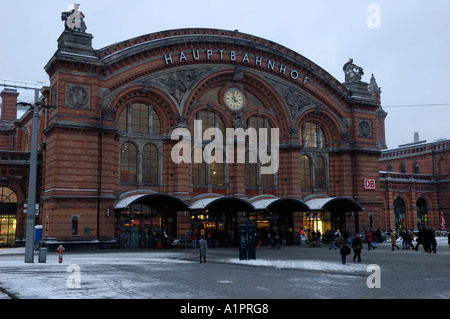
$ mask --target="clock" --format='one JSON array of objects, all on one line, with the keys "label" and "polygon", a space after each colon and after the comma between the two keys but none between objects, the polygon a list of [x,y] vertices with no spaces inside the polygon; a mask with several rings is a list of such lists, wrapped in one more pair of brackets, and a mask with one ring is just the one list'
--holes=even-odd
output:
[{"label": "clock", "polygon": [[234,111],[239,110],[245,105],[246,99],[244,94],[240,89],[235,87],[231,87],[226,90],[224,94],[224,101],[227,107],[232,110]]}]

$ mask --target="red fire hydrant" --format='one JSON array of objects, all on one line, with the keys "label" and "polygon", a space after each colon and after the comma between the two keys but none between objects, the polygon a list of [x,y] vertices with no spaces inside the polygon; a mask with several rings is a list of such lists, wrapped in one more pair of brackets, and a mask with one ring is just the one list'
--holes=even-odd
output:
[{"label": "red fire hydrant", "polygon": [[62,263],[63,258],[63,254],[64,248],[61,244],[58,248],[59,258],[59,263]]}]

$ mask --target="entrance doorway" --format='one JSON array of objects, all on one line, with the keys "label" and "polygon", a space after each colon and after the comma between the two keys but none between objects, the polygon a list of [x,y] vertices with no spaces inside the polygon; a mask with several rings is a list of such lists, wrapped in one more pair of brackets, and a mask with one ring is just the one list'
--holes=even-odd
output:
[{"label": "entrance doorway", "polygon": [[17,196],[13,190],[8,187],[0,187],[0,247],[13,247],[15,244],[16,231],[17,217]]}]

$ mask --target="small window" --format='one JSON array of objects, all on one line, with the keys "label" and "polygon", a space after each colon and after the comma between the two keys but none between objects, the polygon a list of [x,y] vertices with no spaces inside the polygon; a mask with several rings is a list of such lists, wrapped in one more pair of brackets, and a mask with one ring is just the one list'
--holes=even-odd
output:
[{"label": "small window", "polygon": [[71,234],[74,235],[78,235],[78,223],[79,219],[78,216],[72,216],[71,221],[72,221],[72,225]]}]

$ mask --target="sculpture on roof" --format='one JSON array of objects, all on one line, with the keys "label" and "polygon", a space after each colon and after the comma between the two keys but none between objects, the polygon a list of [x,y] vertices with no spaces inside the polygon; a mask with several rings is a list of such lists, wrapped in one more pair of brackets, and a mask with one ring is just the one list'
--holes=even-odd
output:
[{"label": "sculpture on roof", "polygon": [[80,32],[81,32],[85,33],[87,28],[85,23],[83,20],[85,16],[84,15],[79,9],[80,4],[77,4],[73,3],[75,4],[69,6],[66,11],[61,13],[61,20],[66,22],[65,23],[65,29],[68,30]]},{"label": "sculpture on roof", "polygon": [[360,67],[354,64],[352,58],[350,58],[348,62],[344,64],[343,69],[343,70],[345,74],[345,82],[352,82],[361,81],[362,75],[364,75],[363,68]]}]

